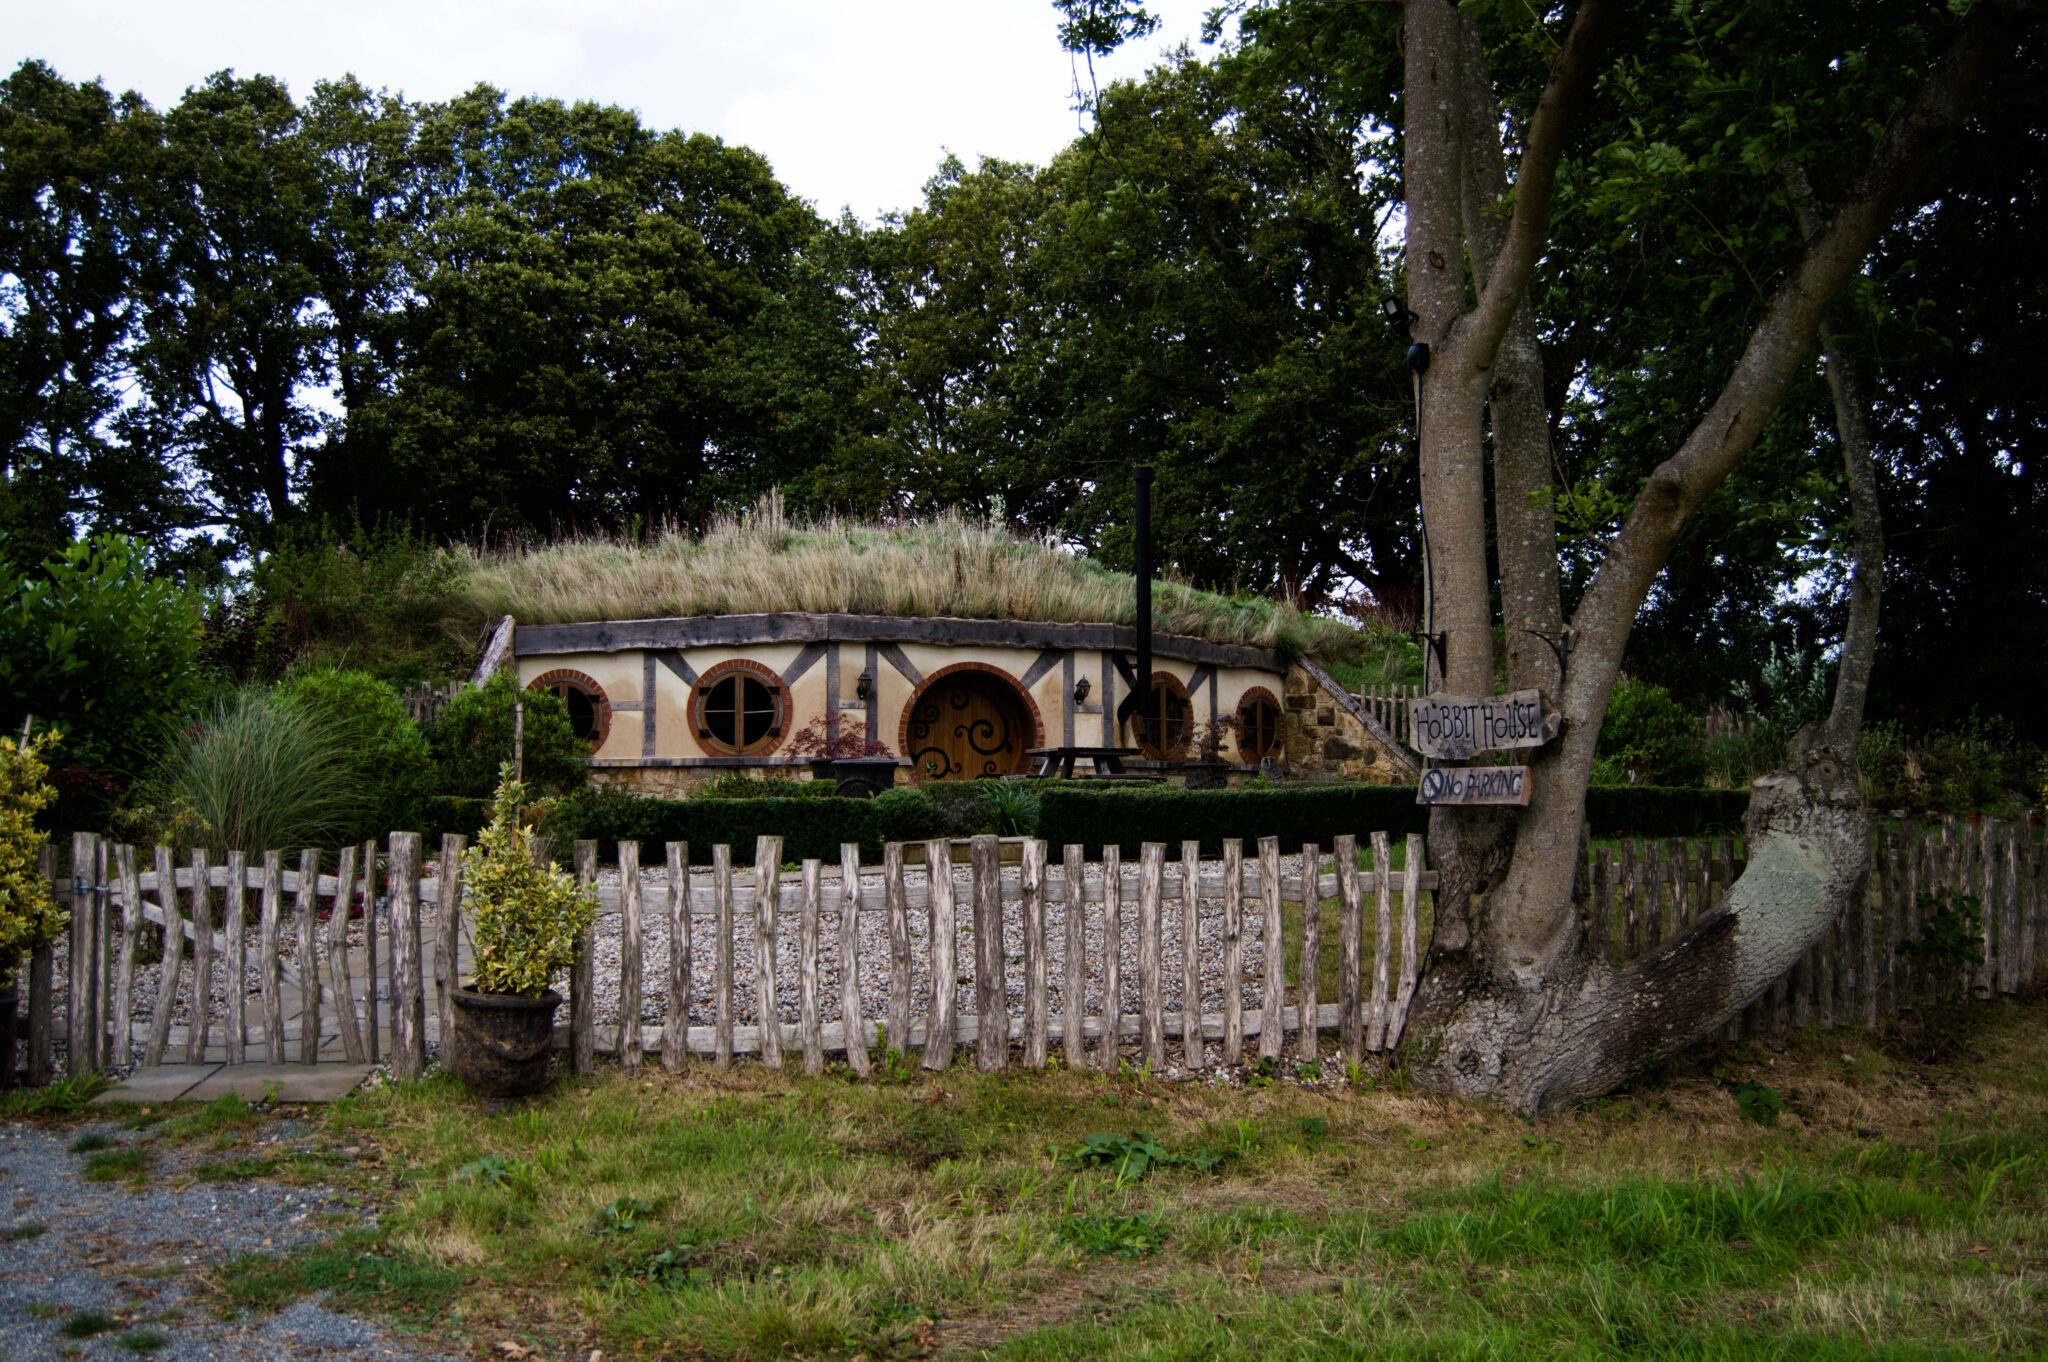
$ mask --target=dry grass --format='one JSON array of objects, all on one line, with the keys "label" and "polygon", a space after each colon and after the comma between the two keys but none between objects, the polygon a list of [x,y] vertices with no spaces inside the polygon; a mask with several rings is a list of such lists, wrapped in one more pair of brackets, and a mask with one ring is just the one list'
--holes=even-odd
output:
[{"label": "dry grass", "polygon": [[[1133,577],[1044,544],[1016,538],[997,525],[950,513],[919,525],[889,527],[835,520],[802,525],[788,521],[772,497],[747,515],[720,520],[701,539],[673,533],[642,543],[592,537],[532,550],[466,554],[458,607],[470,627],[508,613],[524,624],[778,612],[842,613],[1063,622],[1134,623]],[[1344,621],[1303,615],[1289,604],[1251,597],[1228,597],[1168,582],[1154,589],[1154,626],[1162,632],[1337,660],[1363,656],[1367,638]]]}]

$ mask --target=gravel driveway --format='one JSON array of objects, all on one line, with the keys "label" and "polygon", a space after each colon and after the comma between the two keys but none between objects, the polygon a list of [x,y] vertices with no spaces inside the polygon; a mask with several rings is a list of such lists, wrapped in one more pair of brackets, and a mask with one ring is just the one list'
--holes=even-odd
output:
[{"label": "gravel driveway", "polygon": [[[135,1145],[142,1137],[110,1123],[66,1129],[12,1124],[0,1128],[0,1358],[172,1359],[181,1362],[239,1359],[426,1358],[371,1322],[325,1309],[317,1300],[300,1300],[275,1314],[230,1324],[220,1320],[209,1297],[194,1295],[199,1277],[232,1256],[253,1251],[280,1251],[333,1234],[335,1214],[354,1211],[335,1188],[283,1186],[272,1182],[202,1182],[178,1177],[182,1165],[202,1160],[199,1150],[157,1146],[154,1174],[139,1191],[122,1182],[92,1183],[78,1177],[86,1158],[70,1148],[82,1135],[101,1135],[112,1150]],[[255,1138],[288,1147],[299,1131],[288,1120],[259,1126]],[[65,1335],[87,1311],[108,1316],[112,1327],[84,1339]],[[151,1331],[165,1340],[155,1351],[136,1351]]]}]

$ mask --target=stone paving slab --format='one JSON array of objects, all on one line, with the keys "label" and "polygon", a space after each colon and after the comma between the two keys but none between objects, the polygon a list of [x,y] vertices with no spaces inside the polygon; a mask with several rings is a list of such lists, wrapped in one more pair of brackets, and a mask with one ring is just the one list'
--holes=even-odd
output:
[{"label": "stone paving slab", "polygon": [[183,1095],[183,1100],[205,1102],[231,1092],[249,1100],[258,1100],[275,1087],[278,1101],[297,1103],[324,1103],[333,1101],[355,1090],[373,1070],[369,1065],[322,1063],[314,1065],[285,1065],[251,1064],[220,1067]]},{"label": "stone paving slab", "polygon": [[135,1070],[130,1076],[93,1100],[93,1105],[130,1101],[152,1103],[180,1100],[224,1066],[217,1064],[169,1065]]}]

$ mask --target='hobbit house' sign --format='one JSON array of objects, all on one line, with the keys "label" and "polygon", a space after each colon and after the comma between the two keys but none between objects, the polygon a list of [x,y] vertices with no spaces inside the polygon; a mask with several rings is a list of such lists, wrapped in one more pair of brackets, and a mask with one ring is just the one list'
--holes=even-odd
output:
[{"label": "'hobbit house' sign", "polygon": [[1540,747],[1559,733],[1561,716],[1544,704],[1540,690],[1529,689],[1491,697],[1461,697],[1436,694],[1411,700],[1412,740],[1417,750],[1432,758],[1460,760],[1484,751]]},{"label": "'hobbit house' sign", "polygon": [[[1544,704],[1540,691],[1529,689],[1491,697],[1426,696],[1411,701],[1412,741],[1417,750],[1432,758],[1457,761],[1488,751],[1537,748],[1558,735],[1562,716]],[[1529,800],[1529,767],[1517,766],[1435,767],[1421,772],[1416,801],[1421,804],[1477,804],[1526,806]]]}]

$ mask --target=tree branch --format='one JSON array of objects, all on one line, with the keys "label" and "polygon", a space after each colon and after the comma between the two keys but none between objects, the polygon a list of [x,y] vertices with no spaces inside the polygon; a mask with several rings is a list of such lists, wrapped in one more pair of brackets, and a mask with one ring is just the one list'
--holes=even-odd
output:
[{"label": "tree branch", "polygon": [[1556,57],[1534,114],[1516,178],[1512,216],[1475,310],[1460,327],[1476,367],[1487,367],[1524,296],[1548,237],[1548,225],[1556,178],[1570,124],[1592,91],[1611,14],[1607,0],[1582,0],[1564,45]]},{"label": "tree branch", "polygon": [[2040,8],[2030,0],[1981,3],[1914,96],[1893,120],[1838,206],[1774,296],[1717,400],[1676,453],[1653,472],[1574,617],[1587,667],[1572,669],[1589,690],[1570,697],[1570,709],[1598,713],[1636,613],[1687,520],[1745,455],[1776,411],[1790,382],[1805,359],[1834,298],[1943,143],[1966,121],[1997,68],[2009,59]]}]

